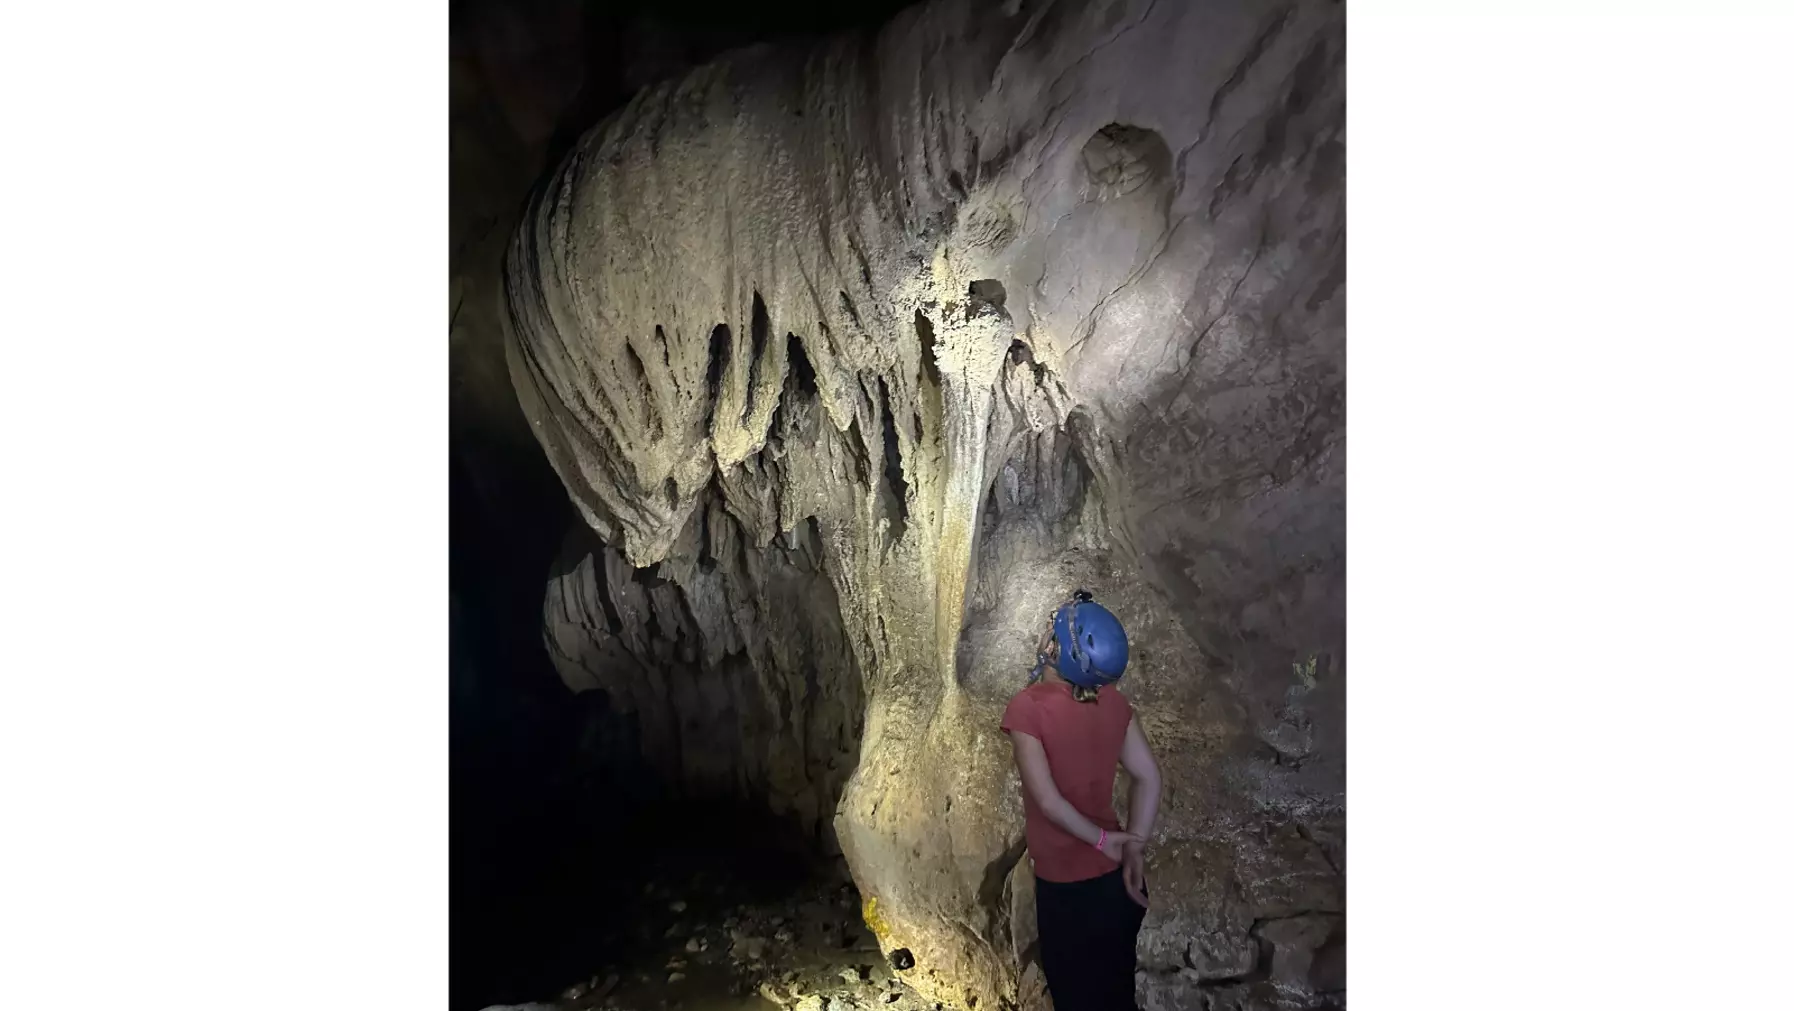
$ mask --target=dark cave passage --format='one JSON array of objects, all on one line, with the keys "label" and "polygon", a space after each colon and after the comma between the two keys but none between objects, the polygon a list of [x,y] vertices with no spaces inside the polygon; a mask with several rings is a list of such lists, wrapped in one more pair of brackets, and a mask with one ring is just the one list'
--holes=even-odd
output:
[{"label": "dark cave passage", "polygon": [[453,908],[452,1011],[551,999],[612,998],[631,1006],[651,1006],[667,996],[693,1007],[764,1007],[753,994],[764,972],[834,953],[836,962],[870,965],[880,959],[876,948],[857,924],[859,901],[843,866],[801,845],[788,825],[751,809],[708,803],[649,802],[574,826],[544,808],[514,821],[476,853],[481,867]]},{"label": "dark cave passage", "polygon": [[[541,639],[541,589],[554,548],[515,519],[565,520],[568,508],[549,493],[533,498],[519,492],[521,481],[496,499],[483,495],[458,461],[452,469],[451,582],[452,783],[451,822],[451,1011],[538,1001],[567,992],[650,1007],[667,996],[689,1007],[769,1007],[754,991],[765,974],[773,971],[842,984],[843,967],[864,975],[863,989],[889,976],[859,917],[858,897],[841,857],[826,853],[814,831],[739,796],[718,796],[676,781],[644,755],[637,718],[618,711],[603,688],[574,693],[559,678]],[[606,597],[607,620],[622,623]]]}]

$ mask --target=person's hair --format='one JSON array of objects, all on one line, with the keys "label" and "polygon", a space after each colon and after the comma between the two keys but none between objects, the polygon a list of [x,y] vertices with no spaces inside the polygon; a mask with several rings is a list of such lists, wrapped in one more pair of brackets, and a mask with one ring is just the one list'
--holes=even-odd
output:
[{"label": "person's hair", "polygon": [[1072,682],[1071,687],[1072,695],[1076,701],[1084,703],[1093,703],[1097,701],[1100,689],[1096,687],[1086,687]]}]

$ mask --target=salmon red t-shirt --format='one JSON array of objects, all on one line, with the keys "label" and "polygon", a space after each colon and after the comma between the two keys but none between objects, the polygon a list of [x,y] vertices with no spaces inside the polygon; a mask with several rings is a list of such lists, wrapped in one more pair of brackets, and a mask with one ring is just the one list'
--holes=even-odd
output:
[{"label": "salmon red t-shirt", "polygon": [[[1040,681],[1019,692],[1007,705],[1000,728],[1006,733],[1020,731],[1042,742],[1054,783],[1062,796],[1094,824],[1111,832],[1122,830],[1113,807],[1114,781],[1131,713],[1130,701],[1113,686],[1100,687],[1096,702],[1077,702],[1068,686]],[[1038,878],[1055,882],[1081,881],[1108,873],[1120,866],[1092,846],[1054,825],[1023,789],[1027,846]]]}]

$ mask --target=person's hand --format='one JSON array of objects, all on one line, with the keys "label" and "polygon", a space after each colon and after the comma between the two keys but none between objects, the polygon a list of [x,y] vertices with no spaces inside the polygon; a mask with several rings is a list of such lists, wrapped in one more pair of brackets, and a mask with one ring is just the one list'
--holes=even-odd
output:
[{"label": "person's hand", "polygon": [[1108,832],[1100,848],[1105,857],[1113,861],[1120,862],[1126,846],[1130,844],[1138,844],[1144,842],[1139,836],[1123,831]]},{"label": "person's hand", "polygon": [[1123,869],[1124,883],[1128,895],[1136,902],[1144,908],[1148,906],[1148,900],[1145,890],[1144,859],[1144,841],[1137,841],[1125,845],[1121,861]]}]

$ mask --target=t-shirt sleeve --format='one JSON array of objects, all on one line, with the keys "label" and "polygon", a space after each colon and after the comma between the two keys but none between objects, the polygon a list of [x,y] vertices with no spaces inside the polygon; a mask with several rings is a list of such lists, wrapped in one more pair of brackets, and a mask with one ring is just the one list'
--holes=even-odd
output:
[{"label": "t-shirt sleeve", "polygon": [[1117,689],[1113,692],[1114,700],[1119,704],[1114,707],[1115,716],[1113,718],[1118,724],[1123,735],[1133,718],[1133,707],[1130,699]]},{"label": "t-shirt sleeve", "polygon": [[1039,740],[1042,736],[1040,713],[1032,698],[1023,693],[1018,693],[1009,703],[1005,710],[1000,727],[1006,734],[1017,730]]}]

